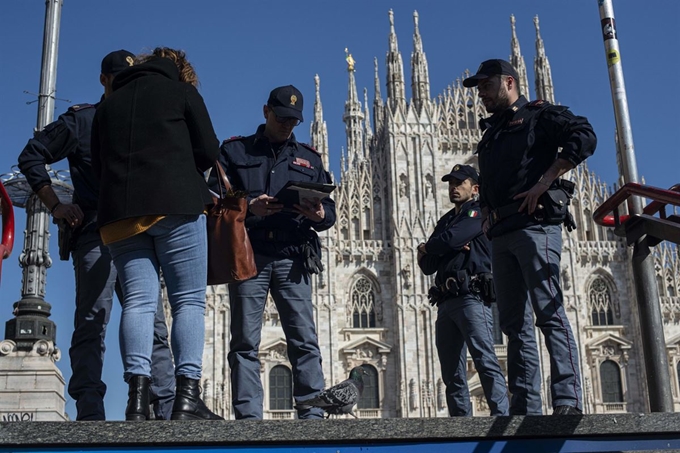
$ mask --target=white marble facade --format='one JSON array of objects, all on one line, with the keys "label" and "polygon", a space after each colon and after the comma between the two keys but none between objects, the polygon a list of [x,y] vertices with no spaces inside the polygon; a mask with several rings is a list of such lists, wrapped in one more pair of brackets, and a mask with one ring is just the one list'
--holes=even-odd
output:
[{"label": "white marble facade", "polygon": [[[411,100],[406,100],[403,64],[391,11],[389,12],[389,47],[385,64],[387,87],[383,100],[376,58],[374,98],[370,106],[364,89],[363,106],[359,99],[352,66],[348,68],[348,94],[344,117],[347,139],[341,158],[340,175],[336,175],[337,226],[322,234],[325,272],[314,278],[313,300],[327,386],[345,379],[353,365],[368,364],[375,376],[357,413],[361,417],[443,417],[448,416],[433,333],[436,314],[425,296],[433,278],[422,275],[415,261],[417,244],[426,239],[440,216],[450,208],[446,188],[439,180],[456,163],[475,163],[473,152],[481,135],[476,120],[486,114],[474,90],[464,89],[458,80],[433,99],[430,94],[427,62],[418,28],[418,15],[414,13],[414,50],[411,56]],[[645,373],[631,267],[631,252],[622,240],[592,221],[592,212],[612,191],[583,164],[569,174],[578,186],[572,209],[579,229],[564,236],[561,273],[567,311],[579,347],[586,413],[644,412],[648,410]],[[230,376],[226,358],[229,340],[229,301],[226,286],[208,287],[203,386],[208,407],[228,418],[234,418],[230,408]],[[266,418],[292,418],[294,414],[287,399],[290,370],[286,355],[286,344],[275,306],[270,301],[264,315],[260,354]],[[663,243],[654,250],[675,408],[680,411],[680,264],[677,247]],[[555,102],[550,68],[536,18],[535,97]],[[311,129],[312,143],[322,155],[327,169],[329,161],[328,138],[321,105],[319,80],[316,76],[316,101]],[[518,70],[523,93],[530,94],[524,61],[511,17],[511,60]],[[470,359],[468,377],[476,415],[489,414],[479,382]],[[548,356],[540,338],[544,413],[550,413]],[[496,349],[503,368],[507,357],[504,340],[500,335]]]}]

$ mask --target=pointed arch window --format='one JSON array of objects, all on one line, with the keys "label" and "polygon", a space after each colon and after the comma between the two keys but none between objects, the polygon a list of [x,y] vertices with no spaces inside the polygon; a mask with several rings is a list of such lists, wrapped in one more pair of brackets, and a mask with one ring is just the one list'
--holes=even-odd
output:
[{"label": "pointed arch window", "polygon": [[598,277],[590,284],[589,297],[589,302],[591,314],[591,321],[593,326],[614,325],[611,293],[608,285],[602,277]]},{"label": "pointed arch window", "polygon": [[606,360],[600,366],[600,374],[602,385],[602,399],[603,403],[619,403],[623,402],[623,395],[620,368],[614,361]]},{"label": "pointed arch window", "polygon": [[269,410],[293,410],[292,395],[292,375],[290,369],[282,365],[277,365],[270,370],[269,381]]},{"label": "pointed arch window", "polygon": [[375,292],[372,284],[368,278],[361,276],[355,283],[351,292],[352,314],[352,328],[371,328],[376,327],[375,300]]},{"label": "pointed arch window", "polygon": [[379,409],[379,393],[378,372],[374,366],[365,364],[361,366],[366,370],[367,374],[363,376],[363,380],[364,386],[363,391],[358,403],[358,409]]}]

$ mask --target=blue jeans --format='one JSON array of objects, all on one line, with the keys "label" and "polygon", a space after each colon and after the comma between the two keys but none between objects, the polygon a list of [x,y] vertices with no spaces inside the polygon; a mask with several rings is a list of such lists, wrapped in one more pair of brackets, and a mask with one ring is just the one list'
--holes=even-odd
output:
[{"label": "blue jeans", "polygon": [[[310,278],[300,262],[290,259],[276,258],[255,254],[258,274],[249,280],[229,285],[229,292],[231,308],[231,339],[228,359],[231,371],[232,405],[237,419],[263,419],[263,393],[258,355],[261,337],[262,319],[267,296],[270,291],[276,305],[287,342],[287,351],[293,374],[293,395],[296,402],[308,399],[320,393],[324,386],[321,358],[313,315]],[[298,411],[298,419],[323,418],[323,411],[318,408]]]},{"label": "blue jeans", "polygon": [[563,297],[560,285],[560,259],[562,246],[561,225],[536,225],[506,233],[492,239],[492,265],[496,289],[501,328],[508,337],[508,373],[509,389],[512,394],[510,414],[538,415],[542,413],[540,391],[541,381],[537,346],[533,324],[533,315],[536,315],[536,325],[542,331],[550,357],[551,391],[553,407],[567,405],[582,409],[582,395],[579,366],[579,357],[571,327],[563,306]]},{"label": "blue jeans", "polygon": [[436,325],[436,344],[444,382],[446,386],[447,405],[451,416],[472,416],[472,411],[466,373],[468,347],[478,373],[491,415],[508,415],[508,403],[506,382],[495,353],[492,331],[493,325],[491,308],[483,303],[474,295],[469,294],[448,299],[439,304]]},{"label": "blue jeans", "polygon": [[[74,330],[69,351],[72,373],[68,386],[69,395],[76,401],[77,420],[105,420],[104,398],[106,386],[102,379],[102,371],[105,349],[105,335],[113,303],[114,288],[122,302],[122,296],[116,283],[117,274],[108,249],[104,246],[98,233],[94,230],[82,232],[78,236],[72,254],[76,288],[76,307],[74,319]],[[170,419],[175,389],[174,372],[167,338],[168,334],[163,312],[162,302],[158,296],[154,324],[154,341],[152,359],[152,373],[151,398],[157,418]]]},{"label": "blue jeans", "polygon": [[124,378],[127,382],[132,376],[150,376],[154,315],[159,289],[159,274],[162,270],[172,311],[173,323],[171,344],[175,363],[175,374],[185,376],[191,379],[200,379],[205,328],[204,324],[205,298],[207,275],[207,252],[206,219],[204,215],[174,215],[165,217],[145,232],[109,245],[120,280],[125,302],[121,319],[120,338],[124,369]]}]

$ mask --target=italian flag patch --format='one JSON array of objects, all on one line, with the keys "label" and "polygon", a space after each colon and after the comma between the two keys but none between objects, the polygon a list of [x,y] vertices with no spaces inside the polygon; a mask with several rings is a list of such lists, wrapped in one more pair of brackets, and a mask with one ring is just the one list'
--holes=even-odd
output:
[{"label": "italian flag patch", "polygon": [[469,210],[467,214],[469,218],[470,217],[473,218],[478,216],[479,214],[480,213],[476,210]]}]

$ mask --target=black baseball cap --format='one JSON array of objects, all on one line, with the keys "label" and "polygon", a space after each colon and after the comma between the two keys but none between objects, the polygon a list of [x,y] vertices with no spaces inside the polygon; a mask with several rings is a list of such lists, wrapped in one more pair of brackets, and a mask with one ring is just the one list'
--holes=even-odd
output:
[{"label": "black baseball cap", "polygon": [[467,78],[463,81],[463,86],[468,88],[477,86],[479,81],[480,80],[488,78],[495,75],[508,75],[513,77],[518,83],[518,75],[514,67],[507,61],[500,59],[490,59],[492,60],[487,60],[481,63],[475,75]]},{"label": "black baseball cap", "polygon": [[479,177],[478,173],[475,168],[469,165],[455,165],[452,169],[450,173],[443,176],[442,181],[446,182],[454,178],[463,181],[469,178],[477,182],[479,181]]},{"label": "black baseball cap", "polygon": [[303,118],[302,114],[303,108],[303,95],[298,89],[291,85],[278,87],[271,91],[267,103],[278,117],[283,118],[295,118],[302,122]]},{"label": "black baseball cap", "polygon": [[135,55],[128,51],[122,49],[117,51],[112,52],[105,56],[101,63],[101,74],[110,74],[115,75],[133,65],[135,57]]}]

